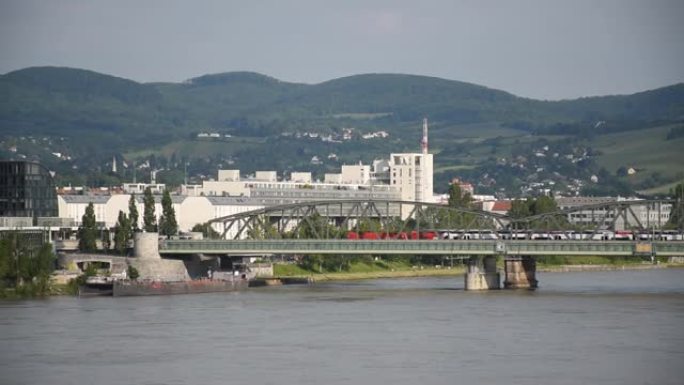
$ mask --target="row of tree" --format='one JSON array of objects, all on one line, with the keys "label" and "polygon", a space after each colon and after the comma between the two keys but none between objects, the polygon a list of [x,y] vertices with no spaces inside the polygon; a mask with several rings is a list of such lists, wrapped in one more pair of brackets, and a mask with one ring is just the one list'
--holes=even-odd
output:
[{"label": "row of tree", "polygon": [[164,191],[162,199],[162,214],[157,222],[155,211],[155,199],[149,187],[144,191],[143,202],[143,228],[139,229],[139,216],[136,198],[133,193],[129,199],[128,212],[119,211],[117,222],[113,229],[102,229],[97,225],[93,202],[88,205],[82,218],[82,223],[79,229],[79,250],[83,252],[97,252],[97,240],[102,238],[104,249],[110,249],[110,232],[113,230],[113,249],[120,254],[125,254],[129,244],[135,233],[140,231],[151,232],[158,232],[162,235],[169,237],[178,233],[178,226],[169,190]]},{"label": "row of tree", "polygon": [[55,256],[49,243],[41,243],[31,239],[31,235],[18,232],[6,232],[0,239],[0,298],[6,294],[5,289],[10,288],[14,289],[18,295],[36,296],[48,294],[49,289],[50,275],[54,269],[55,263]]},{"label": "row of tree", "polygon": [[684,183],[680,183],[670,190],[670,194],[675,200],[670,216],[667,226],[670,229],[684,229]]}]

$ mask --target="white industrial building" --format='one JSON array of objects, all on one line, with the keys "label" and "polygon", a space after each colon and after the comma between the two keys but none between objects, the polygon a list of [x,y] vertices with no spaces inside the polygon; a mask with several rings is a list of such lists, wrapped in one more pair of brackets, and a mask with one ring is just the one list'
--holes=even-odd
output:
[{"label": "white industrial building", "polygon": [[[200,185],[183,185],[180,190],[181,195],[171,196],[180,231],[188,231],[196,224],[229,215],[275,205],[328,200],[358,200],[362,199],[434,202],[433,191],[433,156],[427,152],[427,120],[423,123],[422,153],[391,153],[389,159],[375,160],[372,165],[342,165],[340,174],[330,173],[325,175],[323,182],[314,180],[310,172],[291,172],[288,179],[279,180],[276,171],[258,171],[252,176],[243,178],[239,170],[219,170],[216,180],[205,181]],[[155,212],[158,218],[161,214],[161,195],[165,186],[154,183],[131,183],[123,185],[125,194],[101,195],[62,195],[58,197],[59,217],[70,218],[78,225],[90,201],[94,204],[96,220],[106,227],[116,226],[119,210],[128,213],[129,194],[135,194],[141,222],[143,210],[142,193],[149,186],[155,194],[156,205]]]},{"label": "white industrial building", "polygon": [[629,210],[625,213],[626,218],[622,216],[614,219],[614,213],[606,208],[600,206],[625,201],[637,201],[640,199],[617,197],[563,197],[555,199],[560,210],[571,210],[577,207],[584,206],[595,206],[595,208],[579,210],[568,214],[568,222],[575,224],[593,224],[597,219],[601,219],[606,226],[614,221],[616,230],[625,230],[625,222],[632,224],[638,222],[647,228],[653,228],[658,229],[663,227],[669,220],[673,205],[670,203],[659,204],[655,203],[648,203],[631,205]]},{"label": "white industrial building", "polygon": [[[186,232],[191,230],[193,226],[218,218],[247,211],[255,210],[265,207],[252,199],[240,197],[208,197],[172,196],[172,202],[180,231]],[[75,226],[80,226],[82,218],[89,203],[93,203],[96,221],[104,227],[111,228],[115,226],[118,220],[119,210],[127,214],[130,194],[118,194],[114,195],[91,196],[85,195],[58,195],[59,217],[72,219]],[[136,203],[139,215],[138,227],[143,228],[142,218],[144,210],[142,195],[136,195]],[[157,195],[155,199],[155,213],[158,222],[162,212],[161,196]]]},{"label": "white industrial building", "polygon": [[186,195],[201,196],[236,196],[260,198],[265,205],[273,204],[292,203],[302,201],[339,199],[378,199],[426,202],[434,202],[433,191],[433,155],[428,153],[428,131],[427,120],[423,122],[423,137],[421,143],[422,153],[391,153],[389,159],[376,160],[370,165],[359,164],[351,165],[342,165],[340,173],[326,173],[322,182],[314,181],[310,172],[292,172],[288,179],[279,180],[276,171],[257,171],[254,176],[243,178],[238,170],[219,170],[217,180],[204,181],[202,185],[183,186],[182,190]]}]

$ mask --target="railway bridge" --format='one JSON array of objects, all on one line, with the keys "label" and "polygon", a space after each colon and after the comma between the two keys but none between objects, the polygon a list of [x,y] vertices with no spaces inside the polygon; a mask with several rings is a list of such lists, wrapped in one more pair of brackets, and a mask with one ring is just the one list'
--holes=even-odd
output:
[{"label": "railway bridge", "polygon": [[[535,256],[549,255],[574,256],[628,256],[635,257],[684,256],[684,241],[682,237],[682,223],[675,223],[671,232],[664,232],[660,226],[662,215],[675,202],[667,200],[651,200],[625,201],[578,207],[524,218],[515,218],[495,213],[428,203],[398,201],[351,200],[347,201],[324,201],[274,206],[215,219],[210,222],[220,234],[220,239],[162,239],[157,246],[160,254],[171,256],[194,254],[213,255],[265,255],[282,254],[305,255],[457,255],[468,257],[468,267],[465,276],[466,290],[496,289],[501,287],[500,275],[496,267],[496,257],[504,259],[504,288],[533,288],[537,287]],[[373,239],[350,239],[350,234],[374,234]],[[441,239],[441,234],[454,232],[464,236],[454,239]],[[420,239],[428,232],[436,239]],[[405,236],[410,233],[415,235],[412,240]],[[621,241],[614,236],[619,233]]]}]

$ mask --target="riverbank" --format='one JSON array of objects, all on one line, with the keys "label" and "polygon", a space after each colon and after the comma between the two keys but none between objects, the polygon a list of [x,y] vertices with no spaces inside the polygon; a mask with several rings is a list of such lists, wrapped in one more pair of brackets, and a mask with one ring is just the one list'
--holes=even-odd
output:
[{"label": "riverbank", "polygon": [[417,269],[398,271],[383,271],[357,272],[325,273],[316,273],[311,275],[315,282],[339,280],[358,280],[369,279],[392,278],[426,277],[453,276],[459,276],[465,274],[465,269],[462,267],[455,267],[453,268],[444,268],[440,269],[430,268]]},{"label": "riverbank", "polygon": [[[428,277],[461,277],[465,272],[465,266],[461,265],[440,267],[412,266],[401,268],[399,264],[388,270],[372,269],[367,266],[352,266],[352,271],[336,272],[311,272],[290,264],[274,264],[274,276],[279,277],[304,278],[311,278],[315,282],[361,280],[395,278]],[[684,264],[678,263],[660,263],[655,265],[648,263],[631,263],[629,264],[586,264],[564,265],[553,265],[537,264],[537,272],[552,273],[559,273],[605,271],[642,270],[669,269],[684,269]],[[43,298],[51,296],[70,295],[75,295],[75,289],[73,285],[52,283],[47,291],[39,295],[23,292],[18,292],[14,289],[4,288],[0,294],[0,299],[12,299]],[[498,266],[499,270],[503,270],[503,266]]]},{"label": "riverbank", "polygon": [[366,262],[352,263],[345,270],[339,271],[313,271],[305,269],[295,264],[279,264],[277,263],[273,265],[273,275],[277,277],[310,277],[317,281],[344,280],[351,280],[385,278],[423,277],[436,276],[451,276],[462,275],[465,271],[465,266],[461,264],[456,264],[455,266],[435,265],[412,265],[408,263],[396,261],[375,261],[373,262]]},{"label": "riverbank", "polygon": [[537,272],[579,272],[602,271],[636,270],[651,270],[656,269],[679,268],[683,268],[684,264],[674,264],[666,263],[652,264],[638,264],[610,265],[603,264],[599,265],[589,265],[583,264],[579,265],[541,266],[537,265]]},{"label": "riverbank", "polygon": [[[388,278],[428,277],[451,276],[462,276],[465,272],[465,268],[463,265],[451,267],[433,268],[435,267],[418,267],[407,269],[400,269],[376,271],[327,272],[320,273],[307,271],[300,268],[296,269],[289,268],[279,269],[278,266],[286,266],[276,264],[274,267],[274,275],[281,277],[310,277],[315,282],[329,281],[358,280]],[[579,272],[602,271],[641,270],[663,269],[674,268],[684,268],[684,264],[679,264],[661,263],[656,265],[652,264],[634,264],[602,264],[592,265],[588,264],[574,265],[537,265],[537,272],[551,272],[556,273]],[[498,268],[503,270],[503,265]]]}]

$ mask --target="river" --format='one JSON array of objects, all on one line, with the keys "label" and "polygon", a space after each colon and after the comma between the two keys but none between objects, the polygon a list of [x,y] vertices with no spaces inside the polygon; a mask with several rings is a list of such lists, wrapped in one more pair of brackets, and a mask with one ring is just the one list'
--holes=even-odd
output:
[{"label": "river", "polygon": [[103,298],[53,298],[42,300],[0,302],[0,384],[395,384],[596,384],[684,384],[684,269],[538,274],[541,288],[535,291],[464,292],[462,278],[414,278],[322,283],[311,286],[296,286],[250,289],[244,292],[154,297]]}]

